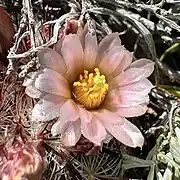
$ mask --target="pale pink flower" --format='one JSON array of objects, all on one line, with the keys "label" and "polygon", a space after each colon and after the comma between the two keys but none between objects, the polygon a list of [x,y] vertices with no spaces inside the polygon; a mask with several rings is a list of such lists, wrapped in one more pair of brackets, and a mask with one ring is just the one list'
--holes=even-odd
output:
[{"label": "pale pink flower", "polygon": [[150,81],[146,79],[153,72],[154,64],[152,61],[145,59],[138,60],[132,63],[133,54],[126,50],[121,44],[118,33],[113,33],[106,36],[98,45],[96,36],[89,34],[86,29],[81,33],[71,34],[67,35],[57,42],[53,49],[45,48],[38,52],[38,57],[43,68],[37,72],[30,73],[28,78],[25,79],[24,84],[26,87],[26,93],[33,98],[40,98],[40,100],[35,106],[32,112],[32,120],[44,122],[58,117],[57,122],[52,126],[52,135],[61,134],[61,139],[65,146],[74,146],[78,141],[82,135],[98,146],[111,135],[126,145],[132,147],[142,147],[144,139],[139,129],[124,117],[132,117],[141,115],[146,112],[149,99],[148,94],[153,86]]}]

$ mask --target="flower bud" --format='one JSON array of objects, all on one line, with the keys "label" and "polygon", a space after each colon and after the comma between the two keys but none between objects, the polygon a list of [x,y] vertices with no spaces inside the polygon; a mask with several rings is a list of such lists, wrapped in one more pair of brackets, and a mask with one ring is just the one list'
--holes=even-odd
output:
[{"label": "flower bud", "polygon": [[40,179],[43,172],[43,166],[44,168],[43,161],[43,160],[41,156],[33,146],[24,145],[22,146],[14,147],[8,151],[8,156],[6,162],[4,163],[0,172],[0,179],[3,180],[38,180]]}]

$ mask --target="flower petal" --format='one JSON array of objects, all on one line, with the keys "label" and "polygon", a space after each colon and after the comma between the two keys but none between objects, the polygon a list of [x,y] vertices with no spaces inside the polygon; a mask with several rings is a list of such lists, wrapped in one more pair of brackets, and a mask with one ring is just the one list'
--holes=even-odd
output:
[{"label": "flower petal", "polygon": [[83,69],[83,49],[80,41],[78,35],[74,34],[70,34],[66,36],[65,35],[64,42],[63,40],[62,45],[61,52],[66,64],[67,68],[67,76],[69,81],[72,82],[75,80],[82,71]]},{"label": "flower petal", "polygon": [[79,119],[75,121],[68,121],[64,124],[62,124],[61,120],[63,119],[59,118],[58,120],[53,126],[51,130],[51,131],[53,135],[60,134],[61,134],[61,139],[62,143],[66,146],[73,146],[77,143],[81,136],[81,124],[80,119]]},{"label": "flower petal", "polygon": [[70,99],[64,103],[60,110],[60,116],[58,120],[53,126],[51,130],[51,131],[53,135],[60,134],[61,134],[61,139],[64,145],[67,146],[74,146],[80,138],[81,134],[81,126],[79,116],[79,110],[76,104],[72,99]]},{"label": "flower petal", "polygon": [[71,99],[68,100],[61,106],[59,118],[58,120],[52,128],[52,130],[51,130],[53,135],[58,134],[60,134],[65,131],[63,130],[66,129],[67,124],[71,123],[71,121],[76,121],[79,117],[79,110],[75,102]]},{"label": "flower petal", "polygon": [[137,60],[132,63],[129,67],[128,69],[133,68],[143,68],[147,70],[148,72],[146,77],[151,76],[149,75],[153,72],[154,68],[154,62],[152,62],[152,60],[147,59],[143,58],[138,60]]},{"label": "flower petal", "polygon": [[24,80],[23,85],[23,86],[27,86],[32,85],[34,80],[37,76],[39,73],[40,72],[31,72],[29,73],[28,73]]},{"label": "flower petal", "polygon": [[133,63],[132,64],[125,72],[120,74],[113,79],[112,78],[112,82],[110,82],[113,87],[126,85],[129,84],[139,81],[148,77],[149,76],[150,76],[154,69],[154,64],[153,62],[149,60],[146,60],[142,59],[144,60],[139,60]]},{"label": "flower petal", "polygon": [[64,75],[66,71],[66,69],[67,69],[64,61],[61,55],[56,52],[55,50],[48,48],[44,48],[42,49],[38,52],[38,56],[39,58],[40,64],[44,65],[45,67],[53,70],[61,74],[62,75]]},{"label": "flower petal", "polygon": [[130,52],[126,50],[125,51],[123,58],[123,59],[119,64],[112,74],[113,78],[114,77],[118,75],[124,71],[131,63],[133,58],[133,53]]},{"label": "flower petal", "polygon": [[67,99],[63,97],[49,94],[47,94],[35,105],[32,111],[32,121],[49,121],[55,118],[60,116],[60,109],[63,104],[67,101]]},{"label": "flower petal", "polygon": [[83,29],[83,22],[80,22],[77,32],[77,36],[78,35],[83,48],[84,50],[85,46],[85,39],[86,35],[88,32],[88,27],[87,22],[84,27]]},{"label": "flower petal", "polygon": [[122,117],[134,117],[144,115],[147,110],[147,103],[145,103],[141,104],[134,106],[125,108],[127,107],[119,107],[119,104],[106,104],[103,106],[104,108],[109,110],[117,114]]},{"label": "flower petal", "polygon": [[113,138],[113,136],[107,132],[106,137],[103,141],[103,143],[104,143],[108,144]]},{"label": "flower petal", "polygon": [[39,91],[38,89],[33,86],[29,85],[31,86],[27,86],[25,90],[25,93],[32,98],[39,98],[44,95],[43,92]]},{"label": "flower petal", "polygon": [[131,91],[138,92],[142,94],[147,95],[154,86],[152,84],[148,79],[143,79],[143,80],[130,84],[123,86],[119,87],[119,90],[122,91]]},{"label": "flower petal", "polygon": [[47,93],[63,96],[69,98],[71,97],[70,89],[68,84],[65,78],[60,74],[55,71],[54,71],[50,69],[46,68],[42,70],[45,72],[39,75],[38,76],[35,80],[35,87],[41,91],[43,91]]},{"label": "flower petal", "polygon": [[53,47],[55,51],[61,55],[62,41],[63,43],[64,37],[61,37],[54,46],[55,47]]},{"label": "flower petal", "polygon": [[91,71],[95,68],[95,62],[97,54],[97,49],[98,47],[97,40],[96,36],[93,36],[89,34],[88,33],[85,37],[85,42],[84,57],[84,69],[88,70],[92,70]]},{"label": "flower petal", "polygon": [[35,83],[35,79],[40,73],[41,75],[42,71],[37,71],[39,72],[32,72],[28,73],[24,80],[23,85],[23,86],[27,86],[26,87],[25,91],[27,95],[33,98],[39,98],[45,94],[46,93],[39,91],[36,87],[35,89],[34,81]]},{"label": "flower petal", "polygon": [[[111,90],[108,95],[108,99],[111,99],[111,101],[109,101],[109,103],[114,104],[118,104],[119,107],[123,107],[126,108],[138,105],[143,103],[147,103],[149,102],[149,98],[147,94],[146,95],[142,94],[140,93],[142,92],[130,91],[126,90],[128,91],[126,91],[118,89],[113,89],[115,90]],[[106,101],[107,103],[107,100]]]},{"label": "flower petal", "polygon": [[100,43],[99,45],[98,52],[98,56],[96,60],[96,65],[97,67],[104,56],[112,47],[117,46],[121,46],[121,41],[119,37],[118,33],[114,33],[110,34],[104,37]]},{"label": "flower petal", "polygon": [[116,46],[109,50],[105,56],[104,56],[99,65],[100,70],[101,68],[102,73],[106,75],[107,76],[113,73],[113,75],[115,70],[116,70],[116,74],[121,72],[129,66],[132,60],[132,53],[131,53],[128,51],[122,46]]},{"label": "flower petal", "polygon": [[83,108],[79,106],[79,112],[81,120],[87,122],[88,123],[89,121],[90,123],[93,117],[92,113],[84,108]]},{"label": "flower petal", "polygon": [[77,104],[71,99],[70,99],[65,103],[64,104],[61,108],[60,113],[60,119],[62,123],[68,121],[74,121],[78,119],[79,117],[79,110]]},{"label": "flower petal", "polygon": [[68,126],[67,124],[67,129],[65,130],[64,131],[61,136],[61,140],[64,145],[67,146],[75,146],[76,144],[79,140],[81,136],[81,123],[80,119],[78,120],[73,122],[69,122]]},{"label": "flower petal", "polygon": [[147,109],[147,104],[144,103],[144,104],[137,105],[129,108],[123,108],[121,107],[116,110],[118,111],[115,111],[117,114],[123,117],[131,117],[140,116],[146,113],[146,112],[148,108]]},{"label": "flower petal", "polygon": [[123,86],[119,88],[115,89],[109,91],[105,100],[102,106],[102,107],[118,114],[123,117],[130,117],[139,116],[145,113],[147,109],[147,105],[149,100],[148,96],[147,96],[153,86],[149,80],[145,79],[144,80],[131,84]]},{"label": "flower petal", "polygon": [[82,133],[84,136],[85,137],[92,142],[97,145],[100,146],[103,140],[106,139],[106,131],[103,125],[100,120],[98,120],[94,115],[92,119],[90,122],[83,121],[81,118],[81,129]]},{"label": "flower petal", "polygon": [[103,121],[107,121],[107,122],[112,120],[112,118],[114,123],[116,122],[114,121],[118,121],[115,123],[119,123],[124,124],[125,119],[121,118],[123,119],[119,119],[119,117],[116,113],[109,111],[105,109],[100,109],[100,110],[93,113],[99,120],[102,120],[103,118]]},{"label": "flower petal", "polygon": [[111,119],[113,119],[115,123],[116,120],[118,124],[119,123],[123,124],[125,120],[126,119],[120,119],[119,121],[119,116],[115,113],[107,110],[105,109],[100,109],[100,110],[93,113],[99,120],[103,120],[102,119],[105,121],[111,121]]},{"label": "flower petal", "polygon": [[[106,111],[102,111],[104,112],[102,113],[97,114],[97,117],[102,121],[104,126],[110,134],[111,134],[117,139],[124,144],[131,147],[138,147],[136,146],[142,147],[144,142],[144,139],[139,129],[134,125],[128,121],[124,118],[119,116],[116,116],[116,118],[113,118],[109,119],[111,116],[110,112]],[[106,117],[109,116],[109,118]]]}]

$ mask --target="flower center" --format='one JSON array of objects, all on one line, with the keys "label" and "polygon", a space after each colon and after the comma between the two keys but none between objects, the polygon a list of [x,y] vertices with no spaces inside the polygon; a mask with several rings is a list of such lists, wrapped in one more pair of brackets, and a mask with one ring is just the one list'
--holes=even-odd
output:
[{"label": "flower center", "polygon": [[94,109],[99,107],[103,102],[105,98],[108,91],[108,85],[106,82],[105,76],[100,74],[100,72],[98,68],[95,68],[94,71],[95,71],[94,73],[90,73],[86,70],[84,70],[84,74],[80,74],[79,79],[79,80],[73,83],[73,89],[72,93],[77,103],[81,104],[82,105],[87,109]]}]

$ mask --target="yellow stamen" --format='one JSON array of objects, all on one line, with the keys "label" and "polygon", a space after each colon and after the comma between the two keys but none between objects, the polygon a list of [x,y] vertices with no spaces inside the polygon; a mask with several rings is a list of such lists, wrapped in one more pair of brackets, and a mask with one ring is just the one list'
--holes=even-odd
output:
[{"label": "yellow stamen", "polygon": [[82,105],[87,109],[95,109],[99,107],[103,102],[105,98],[108,91],[108,85],[106,82],[105,76],[103,75],[101,75],[100,71],[97,67],[93,70],[95,71],[94,73],[90,73],[86,70],[84,70],[84,75],[80,74],[79,79],[79,80],[73,83],[73,95],[75,99],[75,101],[81,105]]}]

